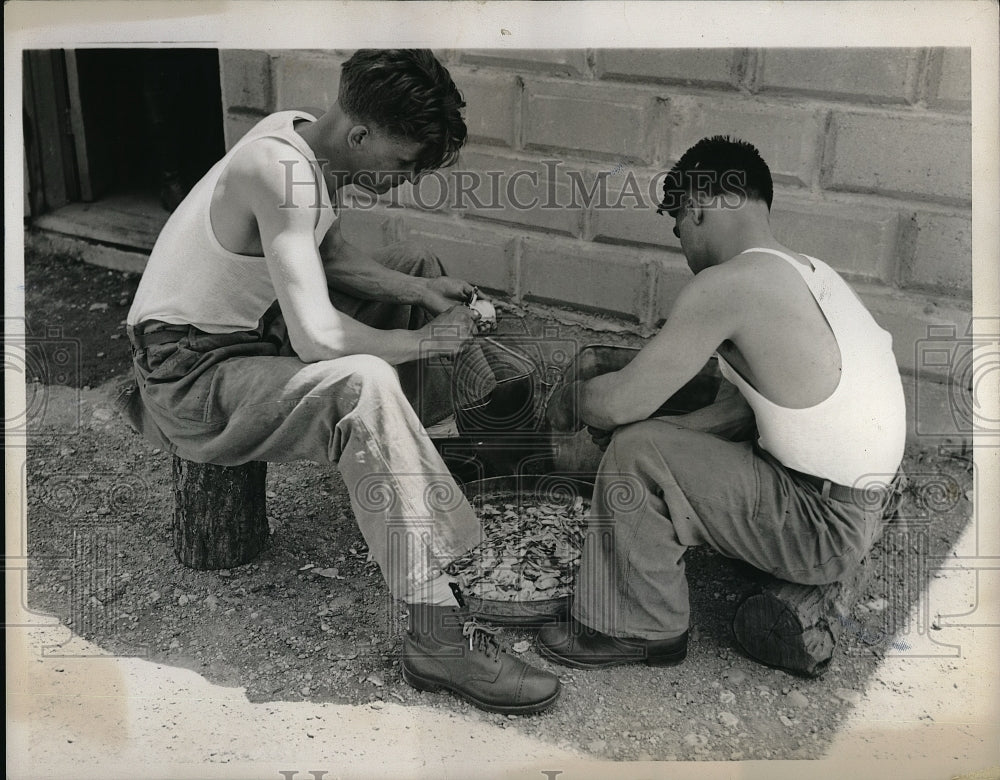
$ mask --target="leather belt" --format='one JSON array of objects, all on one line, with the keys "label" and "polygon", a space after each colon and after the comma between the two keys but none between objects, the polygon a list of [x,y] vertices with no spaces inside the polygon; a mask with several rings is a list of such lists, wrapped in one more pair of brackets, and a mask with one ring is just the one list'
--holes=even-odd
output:
[{"label": "leather belt", "polygon": [[835,483],[830,480],[785,467],[794,477],[815,487],[823,497],[828,497],[840,502],[853,503],[863,507],[873,506],[879,499],[884,503],[889,491],[885,488],[872,485],[871,488],[855,488]]},{"label": "leather belt", "polygon": [[136,349],[143,349],[151,346],[176,342],[189,333],[191,326],[183,324],[177,324],[165,323],[153,320],[148,320],[133,326],[127,326],[127,335],[133,345]]}]

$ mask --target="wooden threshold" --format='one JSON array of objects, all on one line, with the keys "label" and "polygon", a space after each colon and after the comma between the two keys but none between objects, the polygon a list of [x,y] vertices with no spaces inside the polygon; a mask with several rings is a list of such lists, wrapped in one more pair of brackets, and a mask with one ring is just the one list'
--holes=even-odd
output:
[{"label": "wooden threshold", "polygon": [[75,202],[36,218],[31,222],[35,228],[148,254],[152,249],[156,239],[169,217],[168,212],[162,208],[155,193],[139,191],[112,195],[91,203]]}]

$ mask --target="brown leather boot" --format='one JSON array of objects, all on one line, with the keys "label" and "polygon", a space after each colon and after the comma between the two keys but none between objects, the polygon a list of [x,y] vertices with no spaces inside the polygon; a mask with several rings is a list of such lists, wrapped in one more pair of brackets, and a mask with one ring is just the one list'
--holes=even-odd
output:
[{"label": "brown leather boot", "polygon": [[404,680],[414,688],[427,691],[448,690],[484,710],[507,714],[528,714],[542,711],[555,702],[560,692],[560,681],[555,675],[532,667],[501,649],[494,630],[474,620],[465,608],[411,604],[409,608],[409,629],[404,636],[401,667]]}]

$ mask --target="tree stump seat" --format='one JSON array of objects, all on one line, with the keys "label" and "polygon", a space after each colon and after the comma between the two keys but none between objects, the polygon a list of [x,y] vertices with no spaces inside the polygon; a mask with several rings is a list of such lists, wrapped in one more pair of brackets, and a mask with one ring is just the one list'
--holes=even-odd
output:
[{"label": "tree stump seat", "polygon": [[174,552],[179,562],[192,569],[209,570],[230,568],[250,562],[262,551],[270,534],[266,514],[266,462],[254,462],[232,467],[193,462],[174,456],[172,470],[174,500],[173,531]]},{"label": "tree stump seat", "polygon": [[[829,666],[838,641],[845,627],[852,624],[851,614],[855,604],[867,586],[873,571],[869,552],[855,570],[843,580],[825,585],[805,585],[788,582],[760,572],[759,591],[745,599],[738,607],[733,620],[733,630],[737,642],[749,656],[763,663],[807,677],[818,677]],[[905,478],[900,474],[893,483],[891,495],[883,511],[881,528],[873,544],[879,541],[888,522],[897,515]]]}]

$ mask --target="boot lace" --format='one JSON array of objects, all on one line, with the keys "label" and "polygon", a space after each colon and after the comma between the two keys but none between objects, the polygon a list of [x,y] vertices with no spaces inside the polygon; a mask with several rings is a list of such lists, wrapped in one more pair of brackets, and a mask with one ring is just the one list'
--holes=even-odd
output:
[{"label": "boot lace", "polygon": [[463,637],[468,637],[469,649],[482,651],[495,660],[498,659],[501,649],[497,636],[498,631],[472,619],[465,622],[463,626]]}]

